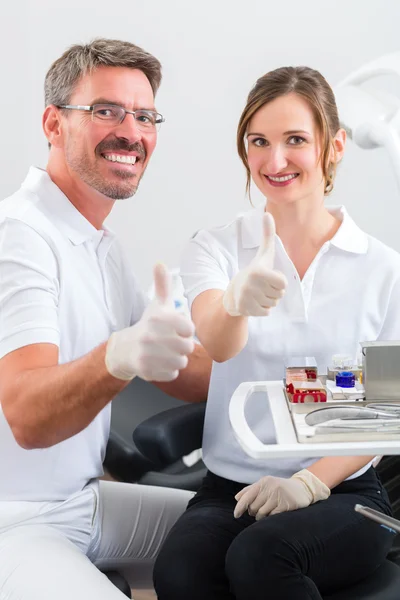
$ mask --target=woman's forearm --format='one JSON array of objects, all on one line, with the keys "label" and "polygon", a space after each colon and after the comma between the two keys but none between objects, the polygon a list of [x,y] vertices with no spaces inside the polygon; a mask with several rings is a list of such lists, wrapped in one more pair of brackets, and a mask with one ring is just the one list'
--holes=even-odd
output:
[{"label": "woman's forearm", "polygon": [[369,462],[374,459],[374,456],[342,456],[338,457],[325,457],[320,459],[306,468],[331,489],[335,487],[350,476],[359,470]]},{"label": "woman's forearm", "polygon": [[223,298],[224,292],[221,290],[207,290],[198,296],[193,303],[192,308],[192,318],[196,327],[196,335],[210,357],[217,362],[223,362],[235,356],[243,349],[247,342],[248,338],[248,318],[243,316],[235,317],[230,316],[226,311],[223,305]]}]

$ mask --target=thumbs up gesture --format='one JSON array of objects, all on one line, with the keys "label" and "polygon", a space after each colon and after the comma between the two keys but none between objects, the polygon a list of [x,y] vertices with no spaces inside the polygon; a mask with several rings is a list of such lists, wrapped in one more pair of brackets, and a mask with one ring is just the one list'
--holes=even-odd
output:
[{"label": "thumbs up gesture", "polygon": [[263,237],[256,255],[247,267],[241,270],[231,281],[223,297],[223,305],[228,314],[232,316],[269,316],[270,309],[278,304],[284,293],[287,286],[287,280],[283,274],[274,270],[275,246],[275,223],[271,214],[263,213]]},{"label": "thumbs up gesture", "polygon": [[145,310],[141,319],[135,325],[114,333],[110,337],[107,344],[105,361],[107,369],[112,376],[124,380],[132,380],[136,375],[143,379],[162,382],[171,381],[177,378],[179,371],[185,368],[188,363],[188,356],[194,351],[194,325],[188,317],[175,311],[171,290],[172,283],[170,274],[164,265],[159,264],[154,267],[154,276],[155,296],[153,301]]}]

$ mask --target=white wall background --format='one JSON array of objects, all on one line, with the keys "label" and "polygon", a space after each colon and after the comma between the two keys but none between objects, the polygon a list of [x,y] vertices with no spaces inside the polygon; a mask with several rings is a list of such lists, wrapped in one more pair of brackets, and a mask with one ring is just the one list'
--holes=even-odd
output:
[{"label": "white wall background", "polygon": [[[186,241],[196,229],[224,223],[249,205],[244,196],[245,174],[235,150],[236,125],[248,91],[258,76],[278,66],[303,64],[319,69],[333,86],[356,67],[384,54],[400,50],[400,2],[396,0],[339,0],[327,2],[320,0],[241,0],[204,0],[197,2],[178,0],[24,0],[3,5],[0,17],[1,91],[0,198],[4,198],[19,186],[30,164],[46,166],[47,147],[41,128],[43,78],[50,64],[72,43],[85,42],[98,35],[130,40],[156,55],[163,63],[164,79],[156,104],[167,120],[160,131],[158,147],[138,192],[133,199],[118,203],[107,223],[117,232],[128,251],[139,279],[145,287],[150,283],[152,263],[162,259],[172,266],[176,265]],[[345,203],[360,225],[366,230],[400,251],[400,195],[385,151],[362,151],[349,145],[332,201]]]}]

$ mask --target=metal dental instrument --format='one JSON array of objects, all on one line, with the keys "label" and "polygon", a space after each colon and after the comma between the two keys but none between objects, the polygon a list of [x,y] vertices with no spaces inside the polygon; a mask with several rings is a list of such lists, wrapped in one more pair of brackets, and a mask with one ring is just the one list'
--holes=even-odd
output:
[{"label": "metal dental instrument", "polygon": [[375,408],[365,407],[339,406],[334,407],[326,407],[314,410],[305,416],[305,421],[307,425],[316,425],[336,419],[348,420],[359,419],[365,420],[376,419],[395,419],[398,413],[387,410],[383,410]]},{"label": "metal dental instrument", "polygon": [[315,434],[340,433],[386,433],[384,434],[393,433],[398,433],[400,437],[400,419],[389,421],[375,421],[369,423],[365,420],[346,421],[338,419],[337,420],[329,421],[318,425],[315,429]]},{"label": "metal dental instrument", "polygon": [[333,419],[319,424],[320,427],[331,426],[338,426],[348,428],[361,427],[367,429],[375,429],[379,427],[400,427],[400,418],[382,419],[342,419]]},{"label": "metal dental instrument", "polygon": [[400,403],[387,403],[381,402],[383,403],[368,403],[367,408],[375,410],[380,410],[392,413],[393,414],[400,414]]},{"label": "metal dental instrument", "polygon": [[368,507],[363,506],[359,504],[355,504],[354,510],[374,521],[399,533],[400,533],[400,521]]}]

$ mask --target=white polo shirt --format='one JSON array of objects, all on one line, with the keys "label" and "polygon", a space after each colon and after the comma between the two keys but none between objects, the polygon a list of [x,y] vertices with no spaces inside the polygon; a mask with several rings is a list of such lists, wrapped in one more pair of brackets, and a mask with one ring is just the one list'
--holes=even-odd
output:
[{"label": "white polo shirt", "polygon": [[[295,356],[315,356],[320,373],[325,373],[334,354],[341,353],[357,356],[360,341],[400,339],[400,255],[377,240],[361,231],[343,208],[331,208],[330,212],[343,221],[334,237],[321,248],[302,281],[278,236],[275,241],[276,251],[275,268],[287,275],[288,285],[285,296],[268,317],[249,317],[249,339],[245,348],[235,357],[223,363],[213,365],[206,415],[203,444],[204,462],[212,472],[235,481],[251,483],[266,475],[289,477],[297,471],[313,463],[316,459],[286,459],[254,460],[243,451],[233,435],[228,416],[228,407],[231,396],[238,385],[246,381],[283,379],[286,359]],[[200,293],[210,289],[225,290],[233,276],[253,259],[259,246],[262,234],[263,206],[245,213],[226,226],[197,233],[184,251],[181,272],[189,306]],[[247,419],[253,430],[264,443],[275,441],[273,426],[262,394],[255,394],[249,401]],[[360,475],[369,465],[356,474]]]},{"label": "white polo shirt", "polygon": [[[59,346],[59,364],[72,361],[86,354],[108,338],[112,332],[128,326],[140,319],[144,308],[144,299],[119,246],[113,234],[106,229],[96,230],[71,203],[43,170],[31,168],[25,181],[16,193],[0,203],[0,358],[12,351],[29,344],[50,343]],[[0,407],[0,500],[21,500],[54,501],[65,499],[85,486],[90,480],[103,474],[102,465],[109,433],[111,408],[109,403],[97,416],[87,428],[69,439],[47,449],[25,450],[17,444]]]}]

